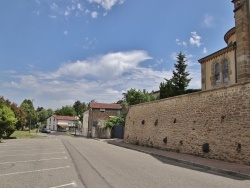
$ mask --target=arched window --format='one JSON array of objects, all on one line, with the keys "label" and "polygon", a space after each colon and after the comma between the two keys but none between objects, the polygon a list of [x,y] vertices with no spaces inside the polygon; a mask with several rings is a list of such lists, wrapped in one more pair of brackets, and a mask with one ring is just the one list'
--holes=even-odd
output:
[{"label": "arched window", "polygon": [[229,72],[228,67],[228,61],[226,58],[223,63],[223,78],[224,82],[227,82],[228,80],[229,75],[228,72]]},{"label": "arched window", "polygon": [[219,63],[216,63],[215,66],[215,80],[217,83],[220,79],[220,68]]}]

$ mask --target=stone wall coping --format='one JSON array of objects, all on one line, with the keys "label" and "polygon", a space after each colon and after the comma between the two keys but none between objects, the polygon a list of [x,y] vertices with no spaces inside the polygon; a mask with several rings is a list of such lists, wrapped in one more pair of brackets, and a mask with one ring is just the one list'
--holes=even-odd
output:
[{"label": "stone wall coping", "polygon": [[140,106],[156,103],[160,103],[158,102],[165,101],[175,99],[186,97],[186,96],[197,95],[205,93],[212,92],[216,91],[223,90],[234,87],[241,86],[245,85],[250,84],[250,81],[246,81],[244,82],[238,83],[227,86],[220,87],[202,91],[192,93],[180,95],[172,97],[161,99],[148,102],[136,104],[137,105],[130,105],[129,108],[136,106]]}]

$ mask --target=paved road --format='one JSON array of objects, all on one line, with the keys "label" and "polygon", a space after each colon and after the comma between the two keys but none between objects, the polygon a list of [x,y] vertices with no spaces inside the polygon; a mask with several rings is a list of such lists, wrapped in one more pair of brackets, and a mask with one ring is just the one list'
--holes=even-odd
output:
[{"label": "paved road", "polygon": [[[107,188],[111,187],[116,188],[133,188],[162,187],[177,188],[182,187],[189,188],[217,188],[231,188],[250,188],[250,180],[237,179],[232,177],[224,176],[200,169],[181,165],[166,160],[162,158],[156,158],[150,155],[112,145],[96,140],[77,137],[61,136],[55,136],[51,135],[46,139],[14,140],[9,140],[5,143],[0,145],[0,187],[6,188],[17,187],[70,187]],[[10,151],[12,149],[21,151]]]},{"label": "paved road", "polygon": [[67,151],[62,143],[60,139],[21,139],[19,140],[7,140],[3,143],[0,143],[0,187],[3,188],[45,188],[63,186],[74,187],[84,187],[78,177],[71,159]]}]

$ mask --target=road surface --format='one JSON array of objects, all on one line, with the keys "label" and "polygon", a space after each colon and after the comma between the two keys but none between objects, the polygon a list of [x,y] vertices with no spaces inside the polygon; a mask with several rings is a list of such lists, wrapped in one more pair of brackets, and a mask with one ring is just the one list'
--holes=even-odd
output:
[{"label": "road surface", "polygon": [[74,137],[59,135],[49,135],[48,138],[40,139],[7,140],[0,144],[0,188],[41,188],[45,187],[49,188],[66,187],[107,188],[168,188],[178,188],[182,187],[187,188],[232,188],[250,188],[250,180],[246,180],[218,174],[205,170],[190,166],[184,165],[169,161],[163,158],[157,158],[151,155],[108,144],[107,142],[79,137]]}]

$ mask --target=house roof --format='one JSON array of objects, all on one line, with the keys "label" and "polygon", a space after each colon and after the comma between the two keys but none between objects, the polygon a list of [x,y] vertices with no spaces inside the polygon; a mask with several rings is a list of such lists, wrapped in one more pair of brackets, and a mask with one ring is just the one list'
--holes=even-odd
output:
[{"label": "house roof", "polygon": [[121,105],[119,104],[114,104],[102,103],[90,102],[89,105],[90,108],[99,109],[122,109]]},{"label": "house roof", "polygon": [[206,62],[210,60],[226,53],[232,50],[236,49],[236,42],[232,44],[231,44],[224,48],[205,57],[201,59],[200,59],[197,61],[201,64]]},{"label": "house roof", "polygon": [[76,118],[73,116],[63,116],[57,115],[53,115],[53,117],[54,117],[58,120],[65,120],[76,121]]}]

